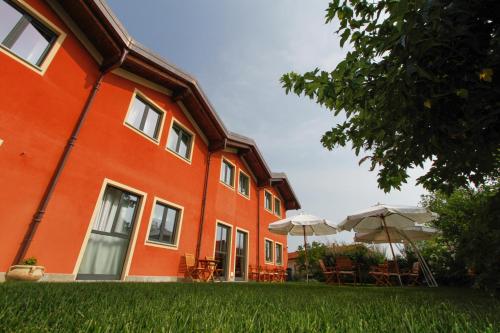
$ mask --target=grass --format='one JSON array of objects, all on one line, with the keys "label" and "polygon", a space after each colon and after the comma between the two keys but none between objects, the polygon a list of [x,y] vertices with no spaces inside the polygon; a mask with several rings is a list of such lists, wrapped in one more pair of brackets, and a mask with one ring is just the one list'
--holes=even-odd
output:
[{"label": "grass", "polygon": [[317,284],[308,285],[295,283],[278,285],[248,283],[218,284],[175,284],[87,283],[52,284],[6,283],[0,285],[0,332],[215,332],[500,332],[500,301],[473,290],[438,288],[410,288],[340,287]]}]

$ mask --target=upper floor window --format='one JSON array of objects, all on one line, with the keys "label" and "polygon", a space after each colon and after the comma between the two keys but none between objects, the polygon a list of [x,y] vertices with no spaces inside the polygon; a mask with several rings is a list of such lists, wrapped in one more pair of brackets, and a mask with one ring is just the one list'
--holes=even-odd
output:
[{"label": "upper floor window", "polygon": [[270,240],[265,239],[265,261],[268,262],[273,262],[273,242]]},{"label": "upper floor window", "polygon": [[225,184],[229,186],[234,188],[234,180],[235,166],[225,159],[222,159],[221,177],[220,180]]},{"label": "upper floor window", "polygon": [[143,98],[136,94],[131,108],[127,116],[126,123],[144,134],[148,137],[156,141],[158,141],[159,134],[162,121],[163,113],[155,107],[149,103]]},{"label": "upper floor window", "polygon": [[277,216],[281,217],[281,202],[279,198],[275,197],[274,200],[274,212]]},{"label": "upper floor window", "polygon": [[250,177],[240,170],[239,175],[239,190],[238,188],[239,193],[248,198],[250,194]]},{"label": "upper floor window", "polygon": [[0,0],[0,43],[2,47],[8,50],[20,58],[35,66],[40,67],[57,39],[58,35],[43,24],[26,11],[8,0]]},{"label": "upper floor window", "polygon": [[273,197],[271,193],[267,191],[264,192],[265,196],[264,204],[265,209],[271,212],[273,212]]},{"label": "upper floor window", "polygon": [[283,254],[283,248],[281,244],[277,243],[275,245],[275,252],[276,264],[278,265],[282,265],[283,263],[282,252]]},{"label": "upper floor window", "polygon": [[173,152],[187,160],[191,160],[192,147],[193,139],[193,135],[184,128],[174,121],[169,135],[168,149]]},{"label": "upper floor window", "polygon": [[149,231],[148,240],[154,242],[175,246],[177,242],[177,237],[180,221],[181,213],[181,209],[156,201],[154,209],[152,219]]}]

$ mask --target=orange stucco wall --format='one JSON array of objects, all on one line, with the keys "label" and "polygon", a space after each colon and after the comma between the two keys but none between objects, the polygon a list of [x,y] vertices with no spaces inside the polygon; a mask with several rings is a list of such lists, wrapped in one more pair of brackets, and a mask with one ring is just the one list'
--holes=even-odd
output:
[{"label": "orange stucco wall", "polygon": [[[78,270],[77,261],[85,245],[85,240],[104,180],[109,179],[144,193],[142,214],[135,224],[136,243],[130,251],[130,276],[182,276],[182,258],[185,253],[195,253],[199,227],[208,148],[197,130],[178,106],[167,95],[109,72],[105,77],[38,230],[28,251],[28,256],[35,256],[46,268],[46,273],[73,274]],[[3,96],[0,106],[0,137],[4,142],[0,149],[0,272],[5,272],[11,263],[52,174],[69,136],[98,75],[98,66],[78,40],[52,10],[42,1],[31,0],[27,2],[68,34],[45,74],[40,75],[0,52],[0,86]],[[216,221],[220,220],[233,226],[232,233],[230,273],[234,271],[236,227],[249,232],[249,265],[257,265],[257,248],[260,247],[260,265],[264,265],[264,237],[283,243],[283,262],[286,268],[286,237],[272,234],[267,231],[267,224],[280,218],[264,210],[264,191],[251,179],[250,200],[219,182],[222,155],[236,165],[236,180],[240,169],[252,175],[238,154],[227,151],[212,153],[208,185],[206,211],[202,239],[201,256],[213,256]],[[154,196],[184,207],[181,232],[177,249],[153,246],[145,242],[154,202]],[[124,125],[124,120],[136,88],[167,112],[158,145]],[[167,139],[173,117],[196,134],[191,163],[182,160],[166,150]],[[260,239],[257,239],[257,224],[260,219]],[[279,193],[272,187],[267,189],[279,197]],[[281,212],[285,211],[282,200]]]}]

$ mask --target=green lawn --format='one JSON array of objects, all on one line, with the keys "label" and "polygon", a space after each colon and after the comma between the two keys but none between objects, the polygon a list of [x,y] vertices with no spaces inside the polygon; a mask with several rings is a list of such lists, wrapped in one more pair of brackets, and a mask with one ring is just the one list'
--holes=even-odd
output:
[{"label": "green lawn", "polygon": [[139,331],[168,332],[337,332],[500,332],[500,301],[473,290],[440,288],[436,289],[420,288],[339,287],[317,284],[231,284],[172,284],[88,283],[53,284],[5,283],[0,285],[0,332],[54,332],[58,331],[77,332],[135,332]]}]

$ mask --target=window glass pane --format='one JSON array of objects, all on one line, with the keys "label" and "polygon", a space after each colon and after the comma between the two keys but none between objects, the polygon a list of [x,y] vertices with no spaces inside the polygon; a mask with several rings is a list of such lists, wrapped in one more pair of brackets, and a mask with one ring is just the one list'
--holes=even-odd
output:
[{"label": "window glass pane", "polygon": [[272,196],[269,192],[265,192],[265,208],[269,210],[272,210]]},{"label": "window glass pane", "polygon": [[180,130],[177,127],[173,126],[170,135],[169,139],[168,148],[173,151],[176,151],[178,141],[179,141]]},{"label": "window glass pane", "polygon": [[49,36],[44,36],[40,30],[35,27],[31,24],[29,24],[22,33],[16,41],[11,49],[12,51],[29,62],[33,64],[39,65],[45,52],[49,45],[52,38]]},{"label": "window glass pane", "polygon": [[188,150],[190,145],[191,137],[187,133],[182,131],[181,134],[181,139],[179,143],[179,148],[178,153],[182,156],[186,158],[188,158]]},{"label": "window glass pane", "polygon": [[30,15],[12,6],[7,1],[0,1],[0,41],[4,47],[8,48],[14,53],[22,58],[35,65],[40,65],[50,45],[55,38],[55,34],[44,27]]},{"label": "window glass pane", "polygon": [[141,122],[144,115],[144,113],[146,106],[142,101],[137,98],[135,98],[133,103],[132,108],[129,113],[126,122],[131,125],[137,129],[140,129]]},{"label": "window glass pane", "polygon": [[23,15],[21,13],[4,1],[0,0],[0,42],[4,43],[3,42],[7,36],[11,31],[19,20],[20,20]]},{"label": "window glass pane", "polygon": [[272,242],[267,240],[266,239],[265,248],[266,261],[272,261]]},{"label": "window glass pane", "polygon": [[149,108],[145,122],[143,132],[147,135],[152,138],[157,138],[157,131],[158,125],[160,121],[161,116],[158,112],[150,108]]},{"label": "window glass pane", "polygon": [[280,244],[276,244],[276,262],[277,264],[281,264],[282,262],[282,246]]},{"label": "window glass pane", "polygon": [[244,174],[240,172],[239,186],[239,190],[243,195],[248,196],[249,194],[249,177],[248,177]]},{"label": "window glass pane", "polygon": [[179,211],[176,209],[171,208],[167,208],[166,220],[165,221],[162,231],[162,241],[166,243],[173,244],[175,243],[177,224],[178,215]]},{"label": "window glass pane", "polygon": [[112,232],[112,227],[116,217],[116,214],[118,210],[122,192],[117,189],[109,186],[106,190],[102,200],[100,211],[95,221],[94,220],[93,230],[105,232]]},{"label": "window glass pane", "polygon": [[160,234],[161,226],[165,208],[163,205],[156,204],[154,209],[153,216],[149,233],[149,237],[148,238],[149,240],[158,241],[160,240]]},{"label": "window glass pane", "polygon": [[114,231],[117,233],[129,235],[131,231],[133,222],[134,214],[138,199],[136,196],[125,193],[123,193],[122,198],[120,202],[119,211]]},{"label": "window glass pane", "polygon": [[234,182],[234,168],[232,165],[225,161],[223,161],[223,165],[222,169],[221,180],[225,183],[231,186],[233,186]]},{"label": "window glass pane", "polygon": [[274,205],[275,212],[277,215],[281,215],[281,201],[277,198],[275,198]]}]

